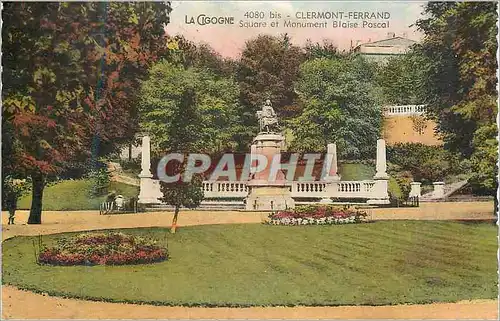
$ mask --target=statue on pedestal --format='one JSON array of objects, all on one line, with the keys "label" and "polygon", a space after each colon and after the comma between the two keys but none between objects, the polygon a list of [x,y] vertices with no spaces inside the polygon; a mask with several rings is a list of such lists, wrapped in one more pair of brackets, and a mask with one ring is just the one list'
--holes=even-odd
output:
[{"label": "statue on pedestal", "polygon": [[261,111],[257,111],[256,115],[259,121],[260,132],[271,133],[279,132],[280,128],[277,116],[273,108],[272,107],[271,102],[268,98],[263,106]]}]

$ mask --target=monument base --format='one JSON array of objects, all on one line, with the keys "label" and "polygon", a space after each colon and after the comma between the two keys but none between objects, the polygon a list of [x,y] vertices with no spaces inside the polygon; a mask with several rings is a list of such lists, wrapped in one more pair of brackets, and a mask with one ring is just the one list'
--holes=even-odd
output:
[{"label": "monument base", "polygon": [[271,210],[269,211],[278,210],[282,210],[291,209],[295,207],[294,201],[290,194],[290,186],[252,186],[249,195],[246,199],[246,210]]},{"label": "monument base", "polygon": [[162,202],[158,199],[164,196],[161,192],[159,184],[159,180],[153,180],[152,176],[144,176],[140,177],[140,191],[138,199],[138,203],[143,204],[158,204]]}]

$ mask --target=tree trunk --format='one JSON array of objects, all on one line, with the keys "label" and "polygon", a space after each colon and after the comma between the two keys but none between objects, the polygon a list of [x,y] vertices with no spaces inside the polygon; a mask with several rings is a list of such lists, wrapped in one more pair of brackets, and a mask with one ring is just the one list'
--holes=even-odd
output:
[{"label": "tree trunk", "polygon": [[495,194],[494,201],[494,215],[498,216],[498,211],[499,209],[498,210],[499,203],[498,196],[499,195]]},{"label": "tree trunk", "polygon": [[28,220],[28,224],[41,224],[42,206],[43,191],[45,186],[45,179],[42,173],[35,173],[31,175],[32,181],[32,201],[29,218]]},{"label": "tree trunk", "polygon": [[171,229],[171,233],[174,234],[175,234],[177,226],[177,222],[179,210],[179,206],[175,206],[175,210],[173,219]]}]

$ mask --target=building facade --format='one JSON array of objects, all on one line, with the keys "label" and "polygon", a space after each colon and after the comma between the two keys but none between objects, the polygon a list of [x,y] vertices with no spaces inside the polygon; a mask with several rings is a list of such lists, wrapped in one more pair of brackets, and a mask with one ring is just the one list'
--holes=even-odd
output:
[{"label": "building facade", "polygon": [[393,33],[388,33],[388,38],[382,40],[371,42],[366,43],[358,44],[351,50],[354,52],[359,52],[363,56],[372,61],[381,62],[387,61],[388,59],[392,57],[406,54],[409,49],[412,45],[416,44],[416,41],[406,38],[405,35],[401,36],[397,36]]}]

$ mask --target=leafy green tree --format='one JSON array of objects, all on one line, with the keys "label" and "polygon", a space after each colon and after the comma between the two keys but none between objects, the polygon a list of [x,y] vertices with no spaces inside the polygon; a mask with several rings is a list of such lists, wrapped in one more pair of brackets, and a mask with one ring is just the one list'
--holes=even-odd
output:
[{"label": "leafy green tree", "polygon": [[172,62],[177,62],[186,68],[194,67],[200,69],[207,69],[209,70],[218,76],[229,78],[233,77],[236,70],[236,61],[229,58],[224,58],[222,56],[206,43],[195,43],[186,39],[181,35],[177,35],[169,40],[174,44],[176,50],[169,51],[171,54],[178,56],[174,59],[167,59]]},{"label": "leafy green tree", "polygon": [[302,48],[292,45],[290,37],[286,34],[279,37],[275,37],[267,35],[261,35],[246,42],[238,64],[236,76],[240,89],[242,108],[239,112],[242,118],[243,130],[239,135],[240,149],[247,150],[248,146],[258,129],[255,114],[267,99],[271,100],[274,109],[281,118],[291,118],[299,113],[298,107],[295,103],[297,96],[293,85],[299,74],[299,66],[304,60],[304,54]]},{"label": "leafy green tree", "polygon": [[295,87],[299,95],[299,100],[303,107],[302,113],[287,124],[293,132],[293,138],[291,149],[299,151],[323,151],[328,143],[337,142],[339,153],[342,157],[356,158],[373,153],[376,141],[380,135],[382,117],[380,108],[373,95],[373,73],[362,57],[354,56],[340,59],[317,58],[303,63],[300,68],[300,75]]},{"label": "leafy green tree", "polygon": [[339,51],[336,45],[334,45],[331,41],[325,40],[321,43],[318,42],[314,43],[309,40],[305,44],[304,48],[306,60],[311,60],[317,58],[322,58],[339,59],[348,55],[343,51]]},{"label": "leafy green tree", "polygon": [[388,146],[387,151],[387,161],[398,166],[403,171],[410,171],[414,180],[419,182],[430,183],[443,180],[447,176],[451,174],[455,174],[459,168],[458,163],[458,158],[450,152],[445,150],[440,146],[431,146],[418,143],[399,143],[392,146]]},{"label": "leafy green tree", "polygon": [[381,94],[381,98],[384,104],[404,105],[421,104],[424,94],[423,86],[424,70],[422,67],[426,63],[425,58],[416,51],[411,51],[405,55],[398,56],[390,58],[386,63],[378,67],[376,79],[377,84],[380,88]]},{"label": "leafy green tree", "polygon": [[475,133],[473,141],[474,152],[471,158],[474,170],[470,181],[477,190],[482,193],[490,194],[498,188],[498,183],[497,176],[498,170],[497,166],[498,152],[498,142],[495,135],[498,135],[498,130],[496,124],[491,124],[487,126],[481,126]]},{"label": "leafy green tree", "polygon": [[[157,128],[151,127],[152,115],[158,115],[157,111],[144,112],[143,124],[158,142],[158,146],[164,151],[177,152],[185,154],[195,151],[196,153],[214,151],[213,147],[218,148],[216,140],[208,141],[213,138],[206,135],[212,132],[212,124],[203,124],[204,119],[208,121],[202,108],[203,104],[197,99],[197,93],[202,95],[192,87],[184,87],[175,87],[182,92],[166,92],[170,87],[164,87],[162,92],[172,99],[172,94],[179,95],[175,100],[170,101],[168,119],[163,127]],[[180,175],[178,181],[171,183],[160,181],[160,188],[163,195],[159,200],[173,206],[175,210],[171,228],[171,232],[175,234],[180,207],[194,208],[198,207],[203,199],[204,195],[202,188],[203,175],[194,175],[190,181],[183,181],[186,168],[184,163],[175,162],[174,165],[169,164],[165,171],[172,175]],[[152,76],[143,86],[144,101],[142,107],[153,107],[149,105],[153,100],[161,98],[149,95],[151,87],[158,79]],[[153,68],[152,73],[159,72],[156,76],[160,76],[165,69],[175,73],[175,68],[167,63],[161,63]],[[182,69],[177,69],[177,76],[182,76],[186,71]],[[189,79],[183,79],[189,83]]]},{"label": "leafy green tree", "polygon": [[438,130],[444,138],[445,147],[473,160],[474,182],[494,193],[497,187],[496,170],[497,157],[492,143],[497,135],[496,127],[497,103],[497,78],[496,74],[498,63],[496,58],[497,44],[497,2],[430,2],[424,7],[427,18],[417,21],[417,26],[425,35],[422,44],[416,48],[426,57],[428,63],[423,67],[424,73],[426,100],[430,116],[435,119],[438,125]]},{"label": "leafy green tree", "polygon": [[[171,227],[171,233],[176,233],[178,216],[181,207],[191,208],[197,208],[202,202],[204,197],[204,193],[202,189],[203,177],[202,175],[194,175],[190,182],[179,181],[174,183],[166,183],[160,180],[160,189],[163,195],[160,199],[161,201],[174,206],[174,214]],[[180,172],[181,176],[184,172]]]},{"label": "leafy green tree", "polygon": [[218,77],[208,70],[202,70],[195,68],[186,69],[182,66],[172,64],[166,61],[162,61],[152,67],[149,79],[142,84],[139,103],[141,128],[152,136],[153,148],[157,153],[168,152],[205,152],[210,154],[233,150],[236,145],[235,137],[239,130],[239,118],[237,113],[239,109],[239,93],[237,84],[233,80]]}]

